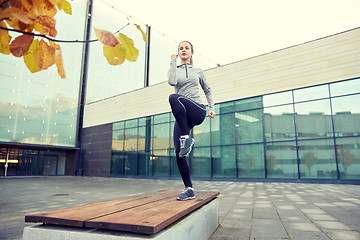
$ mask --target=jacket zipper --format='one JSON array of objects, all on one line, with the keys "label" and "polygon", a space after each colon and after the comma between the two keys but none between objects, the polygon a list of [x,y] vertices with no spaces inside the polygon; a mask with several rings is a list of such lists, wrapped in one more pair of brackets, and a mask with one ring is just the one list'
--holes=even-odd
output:
[{"label": "jacket zipper", "polygon": [[185,63],[186,76],[186,78],[188,78],[188,74],[187,65]]}]

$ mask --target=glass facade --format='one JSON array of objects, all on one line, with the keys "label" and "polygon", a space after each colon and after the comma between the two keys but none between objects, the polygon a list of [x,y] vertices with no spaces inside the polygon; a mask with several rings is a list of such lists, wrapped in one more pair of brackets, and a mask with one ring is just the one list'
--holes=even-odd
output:
[{"label": "glass facade", "polygon": [[[294,90],[216,104],[215,108],[217,115],[215,119],[206,118],[202,124],[194,128],[191,133],[196,142],[192,151],[187,159],[191,167],[192,176],[196,178],[231,179],[360,179],[360,105],[360,78]],[[123,176],[179,177],[173,145],[172,132],[175,120],[170,112],[165,114],[151,116],[119,122],[113,124],[112,156],[112,175]]]}]

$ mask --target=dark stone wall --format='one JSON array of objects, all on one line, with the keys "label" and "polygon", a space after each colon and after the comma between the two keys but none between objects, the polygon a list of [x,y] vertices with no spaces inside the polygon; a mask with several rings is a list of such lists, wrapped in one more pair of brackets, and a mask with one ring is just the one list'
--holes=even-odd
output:
[{"label": "dark stone wall", "polygon": [[83,171],[83,176],[95,176],[106,177],[110,176],[111,164],[112,140],[112,123],[103,125],[85,128],[83,129],[82,148],[82,152],[81,163],[80,167]]}]

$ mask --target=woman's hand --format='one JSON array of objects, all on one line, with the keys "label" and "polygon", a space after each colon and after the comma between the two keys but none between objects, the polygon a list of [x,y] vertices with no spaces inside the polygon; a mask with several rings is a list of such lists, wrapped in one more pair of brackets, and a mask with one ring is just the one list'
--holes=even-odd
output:
[{"label": "woman's hand", "polygon": [[179,56],[176,54],[172,54],[171,56],[171,60],[175,59]]},{"label": "woman's hand", "polygon": [[214,119],[216,115],[215,112],[216,111],[210,110],[208,116],[213,119]]}]

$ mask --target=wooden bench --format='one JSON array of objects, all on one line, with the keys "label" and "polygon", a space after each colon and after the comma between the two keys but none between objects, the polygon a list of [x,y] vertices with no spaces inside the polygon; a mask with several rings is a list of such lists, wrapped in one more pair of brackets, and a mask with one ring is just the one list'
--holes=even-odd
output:
[{"label": "wooden bench", "polygon": [[213,200],[219,195],[219,192],[196,192],[196,198],[192,200],[182,201],[177,201],[176,198],[180,191],[158,191],[132,196],[126,197],[114,200],[89,204],[68,208],[25,216],[25,222],[40,222],[44,224],[49,224],[87,228],[114,230],[143,234],[154,234],[158,232],[181,218]]}]

